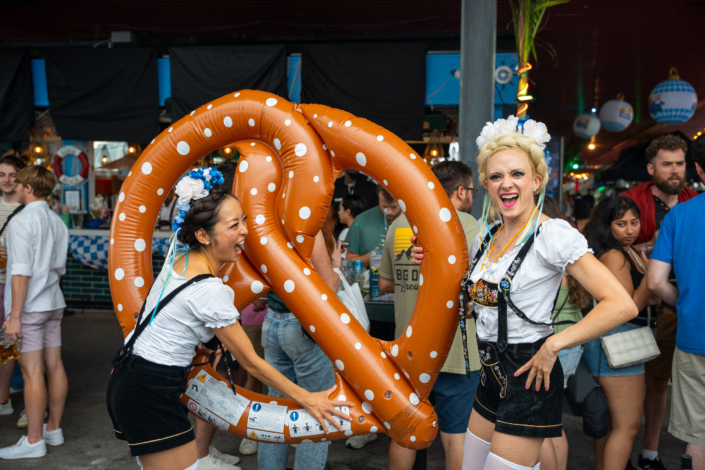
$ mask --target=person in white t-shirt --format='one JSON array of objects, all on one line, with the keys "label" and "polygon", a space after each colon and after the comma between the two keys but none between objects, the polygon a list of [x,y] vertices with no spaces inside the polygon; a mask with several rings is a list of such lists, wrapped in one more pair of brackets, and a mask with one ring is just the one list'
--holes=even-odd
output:
[{"label": "person in white t-shirt", "polygon": [[[461,287],[461,311],[465,316],[460,323],[463,339],[467,340],[465,322],[474,317],[477,332],[481,374],[466,435],[463,456],[462,470],[523,470],[540,468],[538,457],[544,439],[562,436],[563,373],[560,364],[556,362],[559,351],[582,344],[597,337],[636,316],[637,310],[630,296],[608,269],[591,254],[584,237],[566,222],[542,215],[541,208],[548,178],[545,145],[550,139],[544,124],[512,116],[486,125],[477,141],[480,152],[478,156],[479,181],[486,189],[482,228],[469,252],[472,261]],[[583,285],[599,302],[586,319],[554,335],[551,318],[553,303],[566,271]],[[412,259],[422,263],[424,249],[418,246],[412,249]],[[488,227],[487,220],[492,214],[496,223]],[[539,204],[534,203],[534,196],[540,194]]]},{"label": "person in white t-shirt", "polygon": [[162,271],[150,290],[135,328],[125,339],[125,346],[116,357],[107,393],[107,406],[117,438],[127,441],[131,452],[146,470],[166,468],[164,462],[169,462],[168,468],[178,470],[195,470],[199,468],[194,432],[188,417],[188,409],[179,400],[187,385],[186,380],[198,343],[210,343],[216,336],[247,372],[272,388],[295,400],[325,427],[324,417],[341,430],[335,417],[350,420],[347,415],[335,409],[336,406],[353,406],[350,402],[333,401],[327,398],[335,387],[323,392],[311,393],[294,384],[258,355],[238,320],[240,314],[234,306],[234,291],[214,275],[224,264],[238,261],[248,232],[245,215],[237,199],[222,185],[223,177],[214,167],[192,172],[177,184],[179,211],[175,222],[179,241],[188,246],[187,253],[175,260],[169,255]]},{"label": "person in white t-shirt", "polygon": [[[9,220],[21,205],[18,200],[16,176],[18,171],[22,169],[25,165],[18,157],[8,155],[0,159],[0,191],[2,195],[0,201],[0,239],[7,236],[7,224]],[[0,416],[12,415],[14,411],[10,397],[11,384],[14,384],[13,372],[20,370],[15,361],[11,361],[6,364],[0,364]],[[0,318],[3,322],[5,317],[4,300],[4,295],[6,279],[6,267],[1,267],[0,272]],[[6,244],[0,244],[0,258],[7,262],[7,251]],[[18,378],[21,385],[21,372]]]},{"label": "person in white t-shirt", "polygon": [[[65,443],[60,425],[67,395],[68,383],[61,356],[61,321],[66,304],[59,284],[60,278],[65,272],[68,248],[68,231],[66,225],[49,207],[46,200],[56,186],[56,179],[51,171],[39,166],[28,166],[19,171],[16,178],[18,199],[26,207],[8,223],[7,233],[8,260],[4,302],[6,315],[5,328],[7,336],[12,340],[22,340],[19,360],[25,384],[24,394],[28,427],[28,435],[21,438],[15,445],[0,449],[0,459],[18,459],[43,457],[47,454],[46,444],[57,446]],[[43,425],[44,415],[48,405],[49,415],[47,424]],[[48,378],[48,391],[44,379],[45,372]]]}]

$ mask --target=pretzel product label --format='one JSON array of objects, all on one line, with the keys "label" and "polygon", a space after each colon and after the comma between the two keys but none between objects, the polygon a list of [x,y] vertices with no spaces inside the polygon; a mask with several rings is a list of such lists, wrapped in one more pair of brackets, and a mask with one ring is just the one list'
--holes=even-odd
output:
[{"label": "pretzel product label", "polygon": [[212,413],[204,407],[200,405],[192,400],[189,400],[187,405],[190,412],[191,412],[214,425],[218,427],[222,431],[228,431],[229,427],[228,423]]},{"label": "pretzel product label", "polygon": [[287,414],[287,407],[274,404],[267,404],[259,402],[253,402],[248,416],[247,423],[248,428],[258,429],[272,432],[283,433]]},{"label": "pretzel product label", "polygon": [[[316,419],[303,409],[297,409],[289,412],[287,417],[290,434],[292,438],[325,434],[323,427]],[[337,423],[343,428],[347,435],[352,435],[351,426],[350,422],[340,417],[336,417]],[[334,433],[339,431],[334,425],[327,420],[325,420],[329,432]],[[340,411],[346,414],[350,415],[348,407],[335,407]]]},{"label": "pretzel product label", "polygon": [[240,395],[235,395],[225,382],[221,382],[213,377],[204,370],[201,370],[197,376],[190,381],[185,394],[199,404],[221,417],[229,423],[236,427],[251,401]]},{"label": "pretzel product label", "polygon": [[277,443],[285,443],[285,438],[284,434],[275,433],[247,428],[247,439],[265,441]]}]

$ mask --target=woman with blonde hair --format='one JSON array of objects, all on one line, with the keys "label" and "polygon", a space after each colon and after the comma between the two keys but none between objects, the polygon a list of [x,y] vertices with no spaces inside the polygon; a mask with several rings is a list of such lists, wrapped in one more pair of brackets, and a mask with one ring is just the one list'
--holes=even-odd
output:
[{"label": "woman with blonde hair", "polygon": [[[486,125],[477,141],[480,152],[478,158],[480,183],[486,188],[481,231],[470,249],[471,265],[463,281],[460,302],[461,330],[465,331],[466,318],[475,318],[482,373],[466,435],[463,463],[463,470],[503,470],[541,468],[537,461],[544,439],[562,435],[563,370],[557,360],[559,351],[577,346],[598,337],[635,316],[637,311],[631,298],[610,272],[591,253],[584,237],[564,220],[550,218],[541,212],[548,178],[545,145],[550,139],[544,124],[511,116]],[[587,318],[555,335],[551,318],[554,300],[566,270],[600,302]],[[481,279],[490,289],[490,295],[480,298],[474,286]],[[423,248],[417,245],[411,252],[420,265],[424,256]],[[490,217],[498,222],[488,224]],[[538,205],[533,199],[539,194]]]}]

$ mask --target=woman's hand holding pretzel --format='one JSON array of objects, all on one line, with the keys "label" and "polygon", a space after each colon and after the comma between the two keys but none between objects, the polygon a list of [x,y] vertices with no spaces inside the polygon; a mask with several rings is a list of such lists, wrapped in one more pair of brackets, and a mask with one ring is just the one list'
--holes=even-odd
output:
[{"label": "woman's hand holding pretzel", "polygon": [[342,402],[337,400],[331,400],[328,398],[338,387],[334,386],[325,391],[311,393],[306,391],[303,399],[297,400],[311,416],[315,418],[321,425],[327,435],[329,432],[325,420],[327,420],[340,431],[344,431],[343,427],[339,424],[335,417],[339,417],[348,421],[352,421],[351,417],[339,410],[335,409],[336,405],[338,407],[344,406],[351,407],[355,405],[351,402]]}]

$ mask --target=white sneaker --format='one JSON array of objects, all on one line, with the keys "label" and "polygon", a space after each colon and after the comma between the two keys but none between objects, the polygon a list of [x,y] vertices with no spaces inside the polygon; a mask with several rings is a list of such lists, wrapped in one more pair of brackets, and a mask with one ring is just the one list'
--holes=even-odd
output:
[{"label": "white sneaker", "polygon": [[30,444],[27,439],[27,436],[22,436],[17,444],[0,449],[0,459],[6,459],[8,460],[13,459],[40,458],[46,456],[47,452],[46,445],[44,440],[38,442],[34,444]]},{"label": "white sneaker", "polygon": [[200,470],[241,470],[241,467],[233,465],[226,463],[222,460],[215,457],[210,453],[207,457],[198,460],[198,466]]},{"label": "white sneaker", "polygon": [[354,449],[361,449],[368,443],[373,441],[377,439],[377,434],[373,433],[363,435],[351,437],[346,440],[346,447],[351,447]]},{"label": "white sneaker", "polygon": [[[28,427],[28,423],[26,413],[26,409],[24,409],[21,413],[17,423],[17,428],[20,429],[25,429]],[[44,418],[45,420],[48,416],[48,412],[45,411]]]},{"label": "white sneaker", "polygon": [[46,431],[47,424],[43,424],[43,438],[48,445],[55,446],[59,446],[65,443],[64,438],[61,428],[59,428],[53,431]]},{"label": "white sneaker", "polygon": [[10,394],[14,394],[16,393],[23,392],[24,388],[18,389],[12,388],[11,386],[10,390]]},{"label": "white sneaker", "polygon": [[4,404],[0,404],[0,416],[8,416],[14,413],[14,408],[13,410],[11,399],[8,399],[8,402]]},{"label": "white sneaker", "polygon": [[228,454],[223,453],[211,445],[209,448],[209,454],[216,458],[221,460],[226,463],[231,465],[235,465],[240,462],[240,458],[236,456]]},{"label": "white sneaker", "polygon": [[258,442],[244,438],[243,438],[239,446],[239,452],[243,455],[251,455],[257,453],[258,447]]}]

